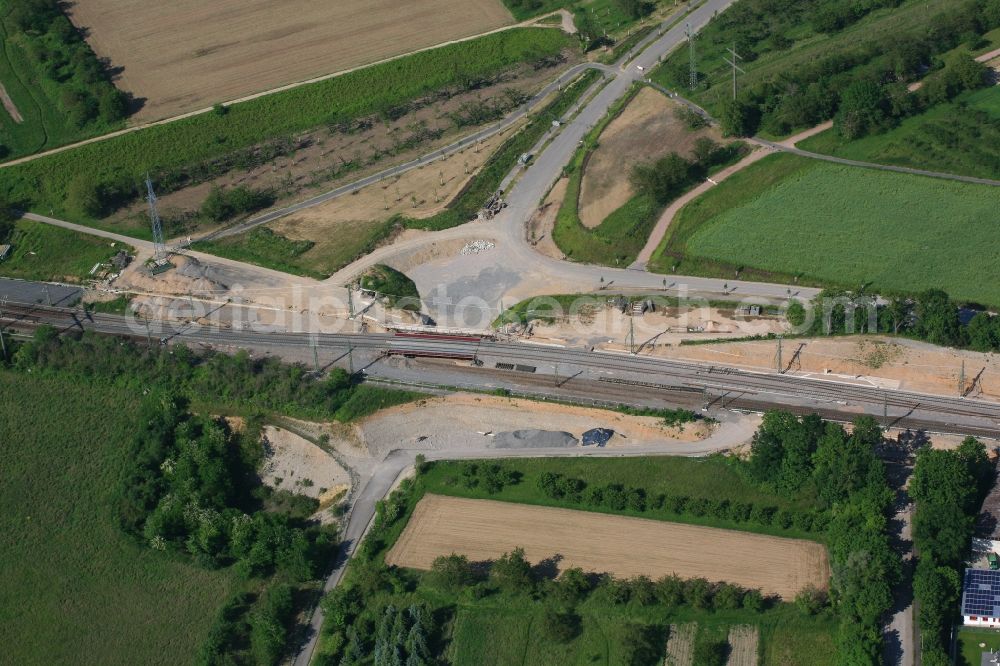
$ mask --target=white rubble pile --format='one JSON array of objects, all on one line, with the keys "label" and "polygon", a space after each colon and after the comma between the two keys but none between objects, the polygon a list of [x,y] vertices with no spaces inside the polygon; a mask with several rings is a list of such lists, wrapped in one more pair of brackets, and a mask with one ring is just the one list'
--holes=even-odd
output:
[{"label": "white rubble pile", "polygon": [[490,250],[495,247],[495,243],[487,240],[475,240],[468,243],[461,249],[460,254],[463,255],[476,255]]}]

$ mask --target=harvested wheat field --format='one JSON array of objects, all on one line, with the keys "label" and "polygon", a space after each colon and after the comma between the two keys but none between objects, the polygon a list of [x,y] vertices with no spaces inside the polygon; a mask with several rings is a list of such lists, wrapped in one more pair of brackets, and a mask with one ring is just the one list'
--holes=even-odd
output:
[{"label": "harvested wheat field", "polygon": [[68,8],[73,23],[88,30],[88,41],[97,54],[122,69],[118,86],[147,101],[135,120],[148,121],[198,109],[287,84],[375,62],[382,59],[493,30],[514,22],[500,0],[464,0],[460,11],[447,0],[339,0],[335,2],[316,2],[312,0],[242,0],[156,2],[152,0],[78,0]]},{"label": "harvested wheat field", "polygon": [[673,152],[688,156],[698,138],[707,136],[717,141],[722,140],[718,130],[710,127],[691,132],[676,115],[679,105],[653,88],[642,88],[623,110],[601,133],[598,146],[588,158],[581,184],[579,212],[581,222],[588,228],[596,227],[611,213],[626,203],[634,193],[630,180],[631,170],[638,164],[652,162]]},{"label": "harvested wheat field", "polygon": [[388,564],[428,570],[436,557],[453,553],[465,554],[471,561],[489,561],[517,547],[524,548],[526,558],[533,563],[559,555],[559,568],[579,567],[586,571],[607,572],[619,577],[644,575],[655,578],[674,573],[683,578],[704,577],[711,581],[733,583],[790,599],[806,586],[826,587],[830,573],[826,548],[815,542],[622,516],[486,500],[465,499],[428,494],[418,504],[406,528],[385,559]]}]

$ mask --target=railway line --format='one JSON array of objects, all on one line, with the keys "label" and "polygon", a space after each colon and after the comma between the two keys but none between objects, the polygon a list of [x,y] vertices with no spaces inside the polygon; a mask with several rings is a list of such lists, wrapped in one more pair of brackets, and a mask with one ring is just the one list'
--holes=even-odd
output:
[{"label": "railway line", "polygon": [[129,316],[91,313],[78,309],[7,303],[0,320],[5,327],[28,330],[47,323],[62,331],[85,330],[130,337],[153,344],[185,344],[217,347],[229,346],[291,354],[315,347],[320,350],[350,350],[370,359],[369,376],[418,383],[421,374],[452,378],[439,383],[491,389],[500,385],[545,387],[545,394],[566,399],[599,395],[630,396],[656,396],[691,407],[788,408],[816,412],[846,420],[865,412],[885,422],[932,430],[1000,438],[1000,404],[957,396],[951,397],[869,386],[842,378],[830,379],[747,370],[657,357],[493,340],[468,336],[422,334],[314,334],[306,332],[268,332],[159,321],[147,323]]}]

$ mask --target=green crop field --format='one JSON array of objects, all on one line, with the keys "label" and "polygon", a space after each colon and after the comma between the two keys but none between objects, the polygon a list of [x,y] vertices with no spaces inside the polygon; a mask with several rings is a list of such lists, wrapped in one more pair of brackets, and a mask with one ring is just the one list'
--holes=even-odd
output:
[{"label": "green crop field", "polygon": [[824,163],[787,155],[771,156],[730,178],[684,208],[651,262],[651,269],[733,277],[735,270],[742,268],[741,277],[788,280],[799,275],[800,283],[837,285],[856,288],[865,283],[877,291],[913,293],[927,288],[940,288],[960,299],[1000,305],[1000,266],[998,262],[996,214],[997,188]]},{"label": "green crop field", "polygon": [[125,248],[120,243],[113,248],[110,241],[42,223],[21,219],[16,222],[14,232],[10,240],[12,251],[8,258],[0,262],[0,275],[30,280],[51,280],[77,282],[87,277],[95,264],[106,261],[118,251]]},{"label": "green crop field", "polygon": [[964,94],[953,102],[937,105],[922,114],[905,119],[899,126],[887,132],[845,142],[835,130],[829,130],[799,143],[798,148],[858,160],[953,173],[1000,180],[1000,85],[988,88]]},{"label": "green crop field", "polygon": [[4,583],[0,588],[0,639],[8,662],[25,664],[84,663],[98,664],[191,663],[213,624],[217,609],[241,585],[231,570],[211,571],[153,551],[131,540],[120,530],[114,501],[123,455],[135,433],[136,394],[123,389],[99,388],[68,378],[51,378],[0,370],[0,438],[3,460],[0,490],[0,562]]},{"label": "green crop field", "polygon": [[574,42],[559,30],[519,29],[497,33],[469,42],[441,47],[230,107],[227,113],[207,113],[183,120],[149,128],[0,170],[0,196],[29,207],[49,208],[98,227],[98,220],[66,203],[71,182],[82,179],[87,185],[128,198],[148,171],[157,182],[180,178],[191,167],[271,139],[371,114],[392,113],[395,108],[433,91],[487,78],[520,63],[551,57]]}]

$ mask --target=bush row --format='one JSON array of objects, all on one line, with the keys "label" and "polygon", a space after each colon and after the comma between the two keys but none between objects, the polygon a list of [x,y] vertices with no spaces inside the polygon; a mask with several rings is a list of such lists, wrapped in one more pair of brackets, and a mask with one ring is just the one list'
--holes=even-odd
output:
[{"label": "bush row", "polygon": [[828,513],[819,511],[791,511],[771,506],[762,506],[744,502],[735,502],[677,495],[657,494],[651,496],[642,488],[613,484],[601,486],[590,486],[584,480],[550,472],[544,472],[537,480],[538,488],[549,498],[596,508],[604,508],[616,511],[630,510],[635,512],[664,511],[674,515],[688,515],[696,517],[710,517],[733,522],[777,527],[805,532],[823,533],[829,521]]}]

